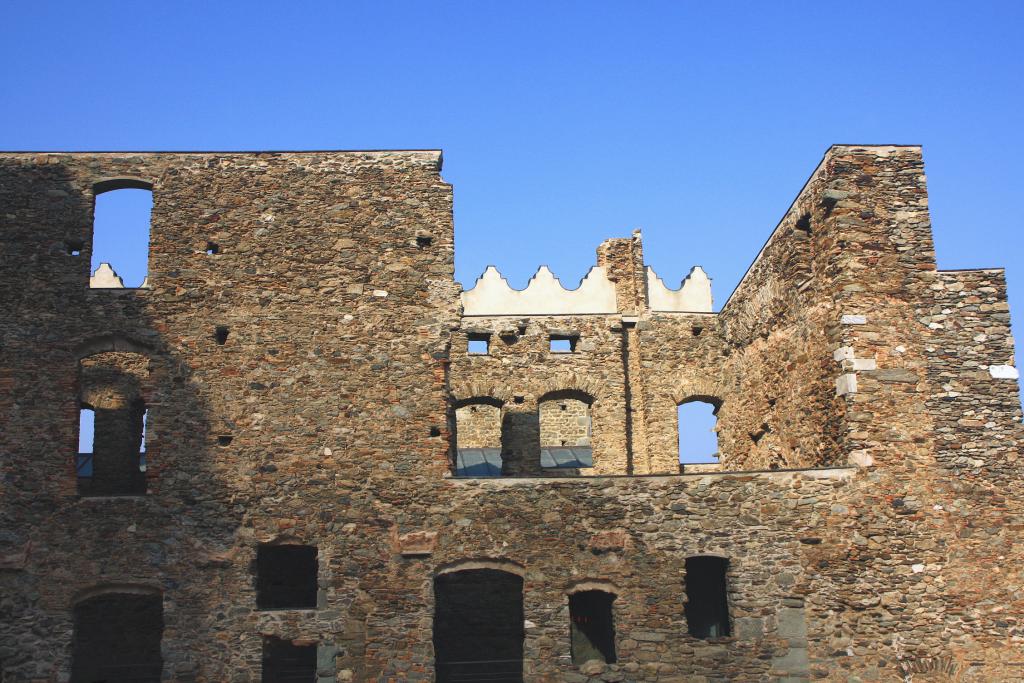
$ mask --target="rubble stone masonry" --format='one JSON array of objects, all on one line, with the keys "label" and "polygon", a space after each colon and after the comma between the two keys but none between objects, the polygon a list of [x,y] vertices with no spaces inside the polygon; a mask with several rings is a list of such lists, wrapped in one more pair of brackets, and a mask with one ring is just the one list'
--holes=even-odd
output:
[{"label": "rubble stone masonry", "polygon": [[[451,193],[437,151],[228,153],[4,153],[0,155],[0,667],[5,683],[74,683],[71,655],[108,598],[130,595],[149,613],[161,602],[159,680],[181,682],[260,681],[264,641],[316,647],[316,681],[434,681],[434,577],[483,567],[520,576],[523,584],[524,681],[1024,681],[1024,501],[1021,412],[1004,274],[999,270],[941,272],[936,268],[920,147],[838,146],[830,148],[719,313],[650,310],[641,235],[604,241],[596,259],[615,289],[616,313],[463,316],[455,275]],[[120,186],[153,189],[147,288],[89,289],[94,195]],[[316,607],[259,609],[256,600],[256,556],[260,544],[316,546]],[[685,559],[702,555],[725,557],[730,634],[703,639],[688,634]],[[594,589],[613,593],[616,662],[571,663],[569,594]],[[717,406],[720,463],[679,470],[676,407],[694,399]],[[506,477],[456,477],[458,446],[501,448]],[[540,468],[539,448],[563,443],[593,448],[593,467],[556,474]],[[76,476],[79,409],[98,413],[94,480]],[[146,414],[144,471],[135,467],[142,409]],[[488,354],[468,353],[469,340],[487,337]],[[551,338],[572,339],[571,352],[552,352]]]}]

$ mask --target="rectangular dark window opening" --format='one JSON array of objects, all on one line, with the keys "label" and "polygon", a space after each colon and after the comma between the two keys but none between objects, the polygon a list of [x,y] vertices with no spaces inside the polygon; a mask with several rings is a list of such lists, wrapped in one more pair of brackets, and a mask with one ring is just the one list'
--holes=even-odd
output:
[{"label": "rectangular dark window opening", "polygon": [[218,244],[212,241],[207,243],[206,248],[206,255],[215,255],[220,253],[220,248]]},{"label": "rectangular dark window opening", "polygon": [[261,609],[315,609],[317,604],[317,548],[313,546],[291,545],[260,545],[257,550],[257,606]]},{"label": "rectangular dark window opening", "polygon": [[726,575],[728,564],[728,559],[718,557],[700,556],[685,559],[687,603],[684,607],[690,635],[702,639],[730,636],[730,624],[728,607]]},{"label": "rectangular dark window opening", "polygon": [[550,353],[575,353],[578,337],[558,335],[552,335],[550,338]]},{"label": "rectangular dark window opening", "polygon": [[437,683],[461,683],[473,681],[486,681],[508,683],[522,683],[524,646],[523,579],[516,574],[493,569],[474,569],[443,574],[434,579],[435,601],[433,627],[436,679]]},{"label": "rectangular dark window opening", "polygon": [[490,334],[469,334],[468,338],[467,353],[471,355],[489,355],[490,338]]},{"label": "rectangular dark window opening", "polygon": [[229,328],[226,326],[217,326],[215,330],[215,340],[218,345],[223,345],[226,343],[229,333]]},{"label": "rectangular dark window opening", "polygon": [[161,643],[164,626],[161,595],[122,593],[105,593],[82,601],[75,605],[73,611],[74,622],[72,648],[71,683],[160,683],[162,667]]},{"label": "rectangular dark window opening", "polygon": [[615,634],[612,605],[616,597],[614,594],[599,590],[575,592],[569,596],[571,655],[573,664],[579,665],[591,660],[596,660],[608,663],[616,663],[615,644]]},{"label": "rectangular dark window opening", "polygon": [[298,645],[290,641],[273,637],[266,637],[263,642],[262,661],[262,683],[311,683],[316,679],[317,663],[316,644]]}]

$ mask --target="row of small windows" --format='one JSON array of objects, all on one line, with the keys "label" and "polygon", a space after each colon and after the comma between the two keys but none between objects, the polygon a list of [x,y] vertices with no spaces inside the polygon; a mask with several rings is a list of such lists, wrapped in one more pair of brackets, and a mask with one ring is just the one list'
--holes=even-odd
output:
[{"label": "row of small windows", "polygon": [[584,393],[570,390],[552,392],[541,397],[535,413],[505,410],[502,402],[491,398],[483,397],[460,402],[455,408],[456,446],[456,476],[498,476],[508,473],[505,459],[509,453],[516,453],[518,457],[536,457],[541,468],[579,469],[593,466],[591,438],[593,398]]},{"label": "row of small windows", "polygon": [[[461,681],[522,681],[525,632],[522,576],[496,568],[474,568],[443,573],[434,578],[433,641],[437,682],[441,683]],[[161,640],[164,627],[161,595],[156,591],[107,592],[82,601],[75,605],[72,683],[159,681],[162,669]],[[257,556],[257,603],[261,609],[315,608],[317,588],[317,548],[293,545],[260,545]],[[728,562],[725,558],[701,556],[686,559],[685,614],[690,636],[703,639],[730,635],[726,575]],[[568,594],[570,656],[576,666],[593,660],[616,663],[615,593],[600,589],[587,589]],[[263,640],[262,679],[265,683],[315,681],[317,665],[316,645],[269,637]]]},{"label": "row of small windows", "polygon": [[[567,354],[576,353],[579,337],[574,335],[562,335],[554,334],[549,336],[549,352],[557,354]],[[491,351],[491,335],[487,333],[468,333],[467,338],[467,355],[489,355]]]},{"label": "row of small windows", "polygon": [[[536,413],[508,411],[500,401],[484,397],[461,402],[455,410],[456,444],[455,473],[459,476],[484,477],[506,475],[507,453],[536,457],[542,469],[580,470],[593,467],[592,430],[592,396],[568,389],[541,396]],[[80,370],[81,389],[76,470],[79,493],[85,496],[141,495],[146,492],[146,445],[150,414],[136,377],[113,366],[92,360],[89,370]],[[716,418],[717,404],[696,400],[679,406],[679,434],[680,462],[714,462],[717,456]],[[230,445],[232,436],[222,434],[217,441],[222,446]]]},{"label": "row of small windows", "polygon": [[[456,445],[455,475],[460,476],[479,477],[498,476],[509,473],[506,459],[509,455],[526,453],[528,457],[537,457],[541,468],[579,469],[593,467],[592,432],[593,422],[592,413],[594,398],[582,392],[570,390],[549,393],[539,399],[536,413],[507,410],[503,402],[489,397],[479,397],[461,401],[455,408]],[[720,403],[714,399],[695,398],[684,402],[677,407],[679,462],[685,464],[718,462],[717,416]]]}]

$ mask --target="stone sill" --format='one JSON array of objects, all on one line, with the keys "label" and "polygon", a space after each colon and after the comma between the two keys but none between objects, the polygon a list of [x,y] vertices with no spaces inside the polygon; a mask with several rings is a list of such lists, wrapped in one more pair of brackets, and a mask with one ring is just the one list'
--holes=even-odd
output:
[{"label": "stone sill", "polygon": [[476,477],[449,476],[445,478],[454,483],[493,482],[505,482],[516,485],[527,484],[531,482],[546,483],[561,483],[565,484],[594,482],[612,479],[635,480],[672,480],[690,478],[705,478],[722,479],[734,477],[759,477],[771,479],[784,479],[799,475],[813,479],[826,479],[843,480],[851,478],[861,468],[846,466],[766,470],[742,470],[710,472],[649,474],[632,475],[624,474],[606,474],[586,475],[574,477],[528,476]]},{"label": "stone sill", "polygon": [[150,494],[135,494],[113,495],[86,495],[76,494],[76,498],[80,501],[99,501],[103,502],[119,500],[145,500],[151,498]]}]

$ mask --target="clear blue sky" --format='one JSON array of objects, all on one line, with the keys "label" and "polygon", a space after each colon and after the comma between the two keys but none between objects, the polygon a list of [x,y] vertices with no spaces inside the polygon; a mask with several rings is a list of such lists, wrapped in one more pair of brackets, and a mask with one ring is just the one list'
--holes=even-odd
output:
[{"label": "clear blue sky", "polygon": [[4,39],[0,44],[0,150],[443,148],[446,179],[455,185],[458,278],[468,286],[492,262],[520,288],[541,262],[572,287],[593,262],[600,239],[643,228],[647,259],[668,282],[677,284],[693,264],[702,264],[713,278],[717,305],[725,299],[830,143],[923,143],[940,267],[1007,267],[1013,313],[1024,326],[1024,220],[1017,204],[1024,183],[1024,48],[1024,2],[1010,2],[537,2],[45,2],[5,2],[0,10]]}]

